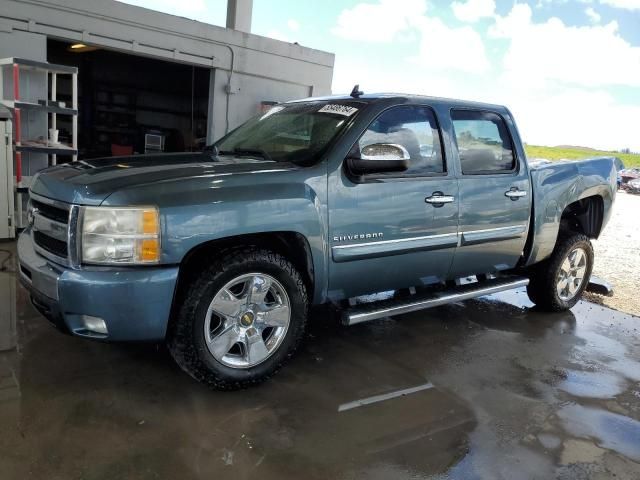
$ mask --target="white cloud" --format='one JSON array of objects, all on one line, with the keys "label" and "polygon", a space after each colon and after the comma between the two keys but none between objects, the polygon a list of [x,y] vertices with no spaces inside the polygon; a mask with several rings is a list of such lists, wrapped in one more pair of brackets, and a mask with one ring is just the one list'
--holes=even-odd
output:
[{"label": "white cloud", "polygon": [[[635,151],[640,151],[640,138],[637,133],[637,120],[640,116],[640,105],[628,105],[617,102],[613,96],[604,90],[561,86],[514,84],[507,79],[485,80],[466,74],[431,75],[417,67],[410,75],[398,75],[395,71],[385,68],[385,59],[354,59],[337,55],[333,85],[333,93],[348,93],[355,83],[360,83],[360,87],[367,93],[382,92],[398,92],[467,99],[507,105],[513,113],[524,142],[535,145],[575,145],[612,150],[628,147]],[[608,127],[605,118],[615,118],[615,127]]]},{"label": "white cloud", "polygon": [[504,73],[515,82],[532,83],[551,81],[587,86],[619,85],[640,86],[640,47],[633,47],[619,35],[617,22],[611,22],[605,25],[598,25],[577,27],[565,25],[560,19],[553,17],[542,23],[533,23],[531,8],[525,4],[516,4],[506,17],[497,17],[495,25],[488,30],[491,37],[508,39],[510,44],[503,61]]},{"label": "white cloud", "polygon": [[298,21],[294,19],[290,19],[287,21],[287,25],[290,30],[294,32],[295,32],[299,31],[300,27],[300,25]]},{"label": "white cloud", "polygon": [[416,25],[422,33],[419,46],[419,55],[410,60],[432,70],[451,70],[472,73],[482,73],[488,70],[489,64],[485,51],[484,43],[479,33],[469,26],[454,28],[448,27],[440,18],[429,18],[423,17],[414,21]]},{"label": "white cloud", "polygon": [[332,33],[344,39],[383,43],[392,41],[398,33],[411,27],[412,19],[424,15],[426,11],[426,0],[404,0],[400,6],[396,0],[380,0],[376,3],[360,3],[351,8],[343,10],[339,15],[336,26],[332,29]]},{"label": "white cloud", "polygon": [[617,8],[631,10],[640,10],[640,0],[601,0],[601,3]]},{"label": "white cloud", "polygon": [[355,84],[360,84],[360,88],[366,93],[397,92],[412,94],[417,94],[447,96],[454,96],[460,93],[449,75],[431,75],[424,71],[420,65],[406,66],[412,74],[403,74],[404,70],[399,74],[398,70],[388,68],[385,59],[380,57],[356,58],[340,55],[336,57],[332,89],[333,93],[349,93]]},{"label": "white cloud", "polygon": [[[507,104],[515,117],[524,142],[536,145],[575,145],[610,150],[617,150],[623,148],[630,148],[635,151],[640,151],[640,139],[637,134],[637,119],[640,115],[640,106],[622,104],[618,102],[608,93],[602,90],[590,90],[572,87],[553,89],[543,88],[533,91],[518,91],[518,89],[509,92],[495,101]],[[615,128],[608,127],[604,118],[615,118]]]},{"label": "white cloud", "polygon": [[599,23],[601,19],[601,15],[596,12],[592,7],[588,7],[585,9],[585,13],[594,24]]},{"label": "white cloud", "polygon": [[[332,31],[336,35],[347,39],[379,43],[404,42],[413,36],[418,42],[418,54],[407,58],[414,66],[419,66],[431,71],[456,71],[480,73],[485,72],[489,65],[481,35],[470,26],[456,27],[447,26],[440,18],[427,16],[425,0],[406,0],[400,9],[396,0],[379,0],[376,4],[361,3],[340,13],[337,25]],[[398,50],[402,57],[402,50]]]},{"label": "white cloud", "polygon": [[473,23],[482,18],[493,16],[495,11],[495,0],[468,0],[465,2],[456,1],[452,3],[452,9],[454,14],[460,21]]}]

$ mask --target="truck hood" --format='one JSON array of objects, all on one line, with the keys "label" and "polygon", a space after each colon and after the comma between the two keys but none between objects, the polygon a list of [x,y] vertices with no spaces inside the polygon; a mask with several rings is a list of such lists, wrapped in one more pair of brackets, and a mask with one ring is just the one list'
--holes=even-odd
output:
[{"label": "truck hood", "polygon": [[200,153],[166,154],[142,155],[83,160],[46,169],[35,176],[31,188],[33,193],[64,202],[88,205],[99,205],[107,196],[118,190],[153,183],[183,178],[248,173],[256,171],[290,169],[296,167],[292,164],[252,159],[253,158],[224,157],[215,161],[208,155]]}]

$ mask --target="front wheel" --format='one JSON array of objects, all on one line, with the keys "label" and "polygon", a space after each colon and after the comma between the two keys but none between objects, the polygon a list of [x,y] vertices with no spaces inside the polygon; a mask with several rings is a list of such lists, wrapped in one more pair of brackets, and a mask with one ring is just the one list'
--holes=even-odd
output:
[{"label": "front wheel", "polygon": [[530,282],[527,288],[528,297],[541,309],[555,312],[568,310],[576,304],[588,284],[592,271],[594,259],[593,247],[588,237],[581,234],[575,234],[561,238],[558,242],[550,258],[535,266],[530,276]]},{"label": "front wheel", "polygon": [[236,389],[260,382],[273,375],[292,354],[303,336],[307,315],[307,298],[305,284],[294,266],[283,256],[267,250],[249,248],[235,250],[223,255],[204,270],[187,288],[187,292],[169,333],[169,348],[178,365],[194,378],[217,389]]}]

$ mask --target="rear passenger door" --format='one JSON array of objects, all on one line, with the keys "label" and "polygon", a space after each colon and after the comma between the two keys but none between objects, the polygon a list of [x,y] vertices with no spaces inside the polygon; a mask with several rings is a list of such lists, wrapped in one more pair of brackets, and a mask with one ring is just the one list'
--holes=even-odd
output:
[{"label": "rear passenger door", "polygon": [[446,164],[441,134],[434,112],[430,107],[418,105],[393,106],[379,114],[362,134],[351,150],[356,152],[369,145],[382,143],[401,145],[410,155],[410,167],[403,172],[369,174],[358,177],[349,171],[347,163],[329,174],[329,238],[331,250],[329,296],[333,298],[353,297],[361,294],[426,284],[444,280],[447,276],[457,243],[458,199],[457,180]]},{"label": "rear passenger door", "polygon": [[480,273],[495,272],[512,268],[516,265],[524,249],[528,231],[531,207],[530,181],[526,163],[518,152],[512,134],[515,130],[509,116],[492,111],[465,109],[452,109],[451,114],[454,145],[458,158],[457,166],[459,183],[460,213],[459,231],[460,243],[455,255],[450,276],[457,277]]}]

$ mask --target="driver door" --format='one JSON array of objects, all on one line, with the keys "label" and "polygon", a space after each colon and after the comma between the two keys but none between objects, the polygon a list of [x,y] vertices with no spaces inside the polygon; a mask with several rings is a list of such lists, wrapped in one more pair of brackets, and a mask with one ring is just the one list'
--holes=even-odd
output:
[{"label": "driver door", "polygon": [[333,298],[347,298],[363,294],[434,283],[447,278],[457,243],[458,225],[458,181],[446,166],[440,131],[433,110],[428,106],[404,105],[387,109],[373,121],[354,147],[361,149],[366,146],[377,143],[400,145],[409,153],[410,161],[408,170],[398,173],[374,173],[356,176],[346,166],[331,173],[329,179],[329,235],[330,249],[329,296]]}]

